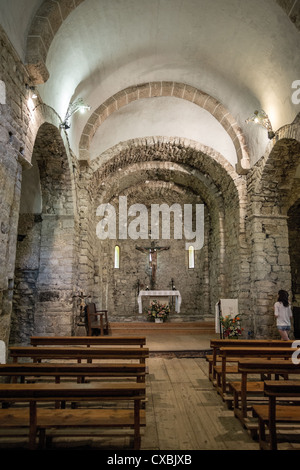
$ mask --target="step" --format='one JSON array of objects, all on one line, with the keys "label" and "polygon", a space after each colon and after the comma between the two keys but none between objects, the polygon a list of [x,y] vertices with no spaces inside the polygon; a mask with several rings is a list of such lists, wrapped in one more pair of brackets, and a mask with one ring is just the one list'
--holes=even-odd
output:
[{"label": "step", "polygon": [[206,321],[201,322],[197,321],[193,322],[175,321],[168,321],[161,323],[150,322],[144,321],[146,322],[110,322],[110,327],[112,334],[150,334],[152,333],[157,334],[161,333],[190,334],[206,334],[215,335],[215,329],[214,322]]}]

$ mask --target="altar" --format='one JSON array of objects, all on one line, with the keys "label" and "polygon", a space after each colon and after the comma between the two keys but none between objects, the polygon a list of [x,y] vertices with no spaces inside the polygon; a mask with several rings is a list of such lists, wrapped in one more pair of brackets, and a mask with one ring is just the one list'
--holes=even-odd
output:
[{"label": "altar", "polygon": [[142,297],[150,297],[155,298],[159,297],[164,304],[166,299],[169,304],[169,297],[174,295],[175,299],[175,311],[180,314],[181,300],[181,296],[179,291],[177,290],[141,290],[139,293],[138,297],[138,301],[139,313],[142,313]]}]

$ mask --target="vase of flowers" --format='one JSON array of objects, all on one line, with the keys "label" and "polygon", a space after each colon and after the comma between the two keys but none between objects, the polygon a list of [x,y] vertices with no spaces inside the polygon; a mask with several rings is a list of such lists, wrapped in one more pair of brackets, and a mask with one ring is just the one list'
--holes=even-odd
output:
[{"label": "vase of flowers", "polygon": [[241,329],[241,321],[239,315],[237,315],[233,318],[228,315],[224,317],[220,317],[220,320],[223,331],[223,337],[225,338],[232,339],[236,339],[240,337],[242,333],[243,329],[242,327]]},{"label": "vase of flowers", "polygon": [[148,321],[157,322],[163,322],[167,319],[169,312],[170,314],[170,309],[168,304],[163,304],[156,300],[152,300],[150,304],[146,311]]}]

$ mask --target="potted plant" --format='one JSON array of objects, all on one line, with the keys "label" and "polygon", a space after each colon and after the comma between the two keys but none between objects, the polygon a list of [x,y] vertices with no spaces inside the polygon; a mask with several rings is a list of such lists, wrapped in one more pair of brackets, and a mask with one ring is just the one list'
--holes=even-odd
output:
[{"label": "potted plant", "polygon": [[160,303],[159,301],[155,300],[153,300],[150,304],[148,308],[146,309],[147,317],[148,321],[157,322],[164,322],[167,318],[170,311],[169,305]]},{"label": "potted plant", "polygon": [[243,328],[241,328],[241,323],[239,315],[237,315],[233,318],[228,315],[224,317],[220,317],[220,320],[223,331],[223,336],[224,338],[233,339],[237,339],[242,334]]}]

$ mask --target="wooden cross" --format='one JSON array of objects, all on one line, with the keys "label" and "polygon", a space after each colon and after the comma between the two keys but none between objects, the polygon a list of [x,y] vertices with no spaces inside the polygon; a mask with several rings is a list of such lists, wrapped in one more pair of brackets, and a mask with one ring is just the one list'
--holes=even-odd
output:
[{"label": "wooden cross", "polygon": [[150,285],[151,291],[155,289],[156,278],[157,260],[157,252],[160,251],[167,250],[171,247],[156,247],[154,241],[152,241],[150,247],[140,247],[136,246],[136,249],[144,253],[146,252],[149,253],[149,265],[151,274],[150,275]]}]

